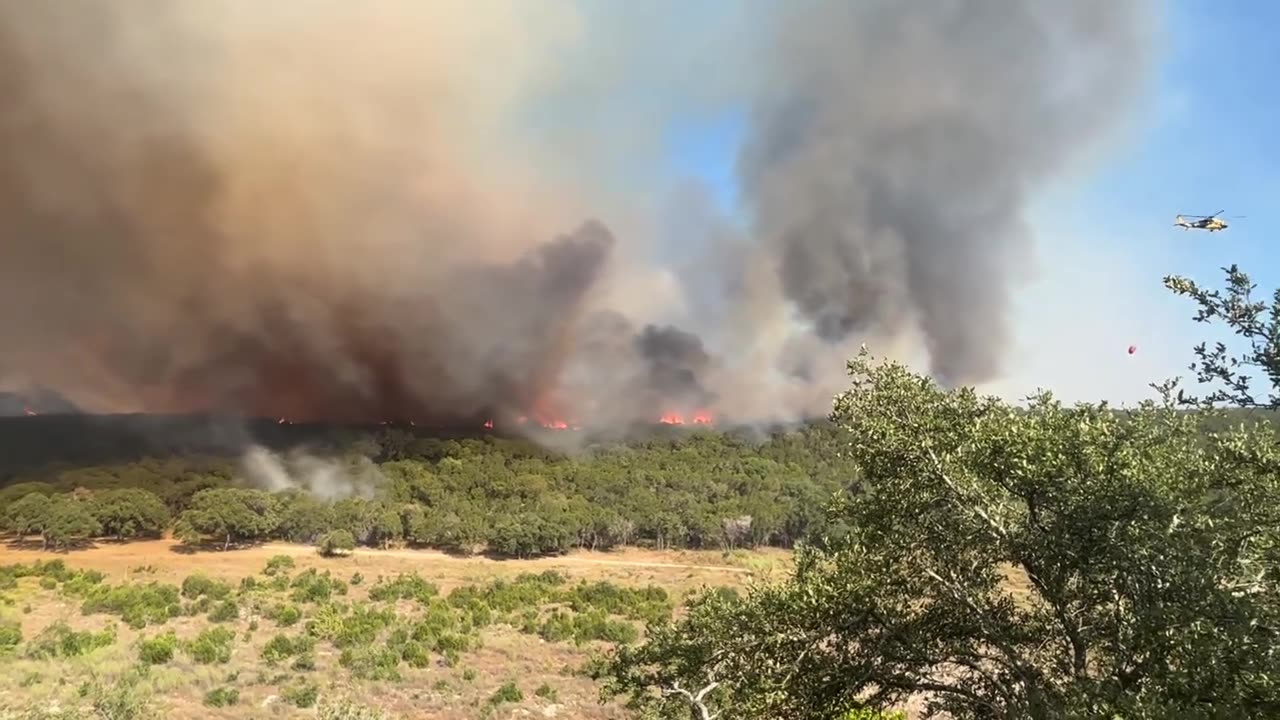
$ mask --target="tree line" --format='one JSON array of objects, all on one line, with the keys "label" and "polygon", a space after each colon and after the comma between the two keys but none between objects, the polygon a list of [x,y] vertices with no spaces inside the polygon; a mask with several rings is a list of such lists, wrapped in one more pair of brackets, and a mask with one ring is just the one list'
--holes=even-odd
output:
[{"label": "tree line", "polygon": [[[461,553],[482,551],[518,557],[629,545],[668,548],[790,547],[810,534],[828,500],[856,479],[854,469],[840,457],[841,437],[831,425],[817,423],[762,439],[704,430],[597,447],[581,454],[560,454],[527,441],[492,437],[446,440],[419,438],[396,429],[360,438],[345,448],[334,476],[372,478],[368,483],[344,482],[325,488],[352,494],[327,500],[303,488],[271,492],[248,485],[238,464],[225,459],[176,457],[19,476],[0,492],[0,517],[5,531],[19,538],[38,536],[47,547],[65,548],[98,536],[121,540],[157,536],[169,530],[185,542],[227,547],[270,540],[318,544],[327,534],[344,531],[362,545],[378,547],[406,544]],[[370,473],[368,457],[381,460]]]}]

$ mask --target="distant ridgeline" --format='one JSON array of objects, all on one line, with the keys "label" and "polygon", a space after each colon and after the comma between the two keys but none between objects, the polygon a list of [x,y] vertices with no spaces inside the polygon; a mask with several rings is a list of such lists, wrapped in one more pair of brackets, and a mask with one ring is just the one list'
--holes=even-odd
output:
[{"label": "distant ridgeline", "polygon": [[81,412],[80,408],[57,392],[47,389],[39,388],[28,392],[20,393],[16,392],[0,391],[0,418],[9,417],[20,417],[44,414],[76,414]]}]

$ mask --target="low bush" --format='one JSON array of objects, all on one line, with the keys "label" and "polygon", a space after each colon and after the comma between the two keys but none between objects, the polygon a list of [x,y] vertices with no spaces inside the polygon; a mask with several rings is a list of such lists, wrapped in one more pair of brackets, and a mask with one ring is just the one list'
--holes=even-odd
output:
[{"label": "low bush", "polygon": [[521,702],[524,698],[523,693],[514,681],[509,680],[499,687],[489,698],[489,704],[495,706],[506,703],[516,703]]},{"label": "low bush", "polygon": [[334,557],[347,554],[354,550],[356,543],[352,533],[344,529],[338,529],[325,534],[320,540],[318,548],[319,554],[324,557]]},{"label": "low bush", "polygon": [[553,613],[540,627],[537,634],[549,642],[562,642],[571,639],[577,646],[592,641],[601,641],[622,644],[634,643],[639,637],[639,631],[631,622],[612,620],[602,610],[592,610],[585,613],[573,614],[560,610]]},{"label": "low bush", "polygon": [[178,646],[178,640],[173,630],[157,636],[140,640],[139,645],[139,660],[146,665],[154,665],[166,663],[172,660]]},{"label": "low bush", "polygon": [[294,602],[305,603],[317,603],[329,601],[334,595],[345,596],[348,592],[346,584],[335,578],[327,571],[320,573],[313,568],[305,571],[294,578],[290,585],[293,590],[290,597]]},{"label": "low bush", "polygon": [[236,620],[239,616],[239,609],[236,603],[232,600],[224,600],[215,606],[208,616],[209,621],[215,623],[222,623]]},{"label": "low bush", "polygon": [[438,595],[438,587],[422,578],[415,573],[401,574],[389,582],[379,582],[369,590],[369,599],[378,602],[401,600],[414,600],[425,604]]},{"label": "low bush", "polygon": [[317,685],[311,682],[303,681],[285,688],[281,694],[282,699],[287,703],[301,709],[314,708],[319,696],[319,689]]},{"label": "low bush", "polygon": [[206,693],[203,700],[204,704],[209,707],[219,708],[226,707],[238,704],[239,700],[239,693],[238,689],[231,687],[221,687],[210,690]]},{"label": "low bush", "polygon": [[565,594],[564,600],[575,612],[585,612],[591,609],[599,609],[610,615],[621,615],[634,620],[641,620],[651,623],[670,618],[673,610],[673,606],[666,591],[662,587],[652,586],[637,589],[619,586],[608,582],[601,581],[592,583],[580,583]]},{"label": "low bush", "polygon": [[207,596],[213,600],[222,600],[227,598],[232,594],[233,590],[229,584],[220,580],[212,578],[202,574],[197,574],[186,577],[182,584],[181,593],[183,597],[194,600]]},{"label": "low bush", "polygon": [[16,622],[6,621],[0,623],[0,655],[12,653],[21,642],[23,638],[23,634],[21,629],[21,625]]},{"label": "low bush", "polygon": [[74,631],[64,622],[58,621],[47,627],[28,643],[25,655],[33,659],[66,658],[82,656],[94,650],[114,644],[117,637],[114,626],[98,633],[86,631]]},{"label": "low bush", "polygon": [[98,613],[119,615],[131,628],[140,629],[150,624],[162,624],[182,614],[178,588],[172,585],[152,581],[148,583],[113,586],[99,584],[87,588],[80,611],[86,615]]},{"label": "low bush", "polygon": [[280,554],[270,557],[263,571],[263,575],[272,576],[293,570],[296,566],[295,560],[291,556]]},{"label": "low bush", "polygon": [[401,657],[394,649],[385,647],[378,648],[368,647],[347,647],[339,656],[339,665],[349,670],[354,678],[364,680],[387,681],[398,681],[402,677],[398,667]]},{"label": "low bush", "polygon": [[297,623],[301,618],[301,612],[295,605],[281,604],[271,607],[265,614],[266,617],[274,622],[281,627],[289,627]]},{"label": "low bush", "polygon": [[268,665],[275,665],[291,657],[313,653],[315,645],[315,639],[305,635],[300,635],[292,637],[281,634],[277,634],[268,641],[262,651],[262,656]]},{"label": "low bush", "polygon": [[317,720],[391,720],[389,715],[380,710],[347,698],[323,701],[317,708]]},{"label": "low bush", "polygon": [[371,609],[366,605],[355,605],[347,615],[343,616],[340,629],[331,639],[335,646],[341,648],[371,644],[382,630],[395,624],[398,618],[394,611],[387,609]]},{"label": "low bush", "polygon": [[223,627],[215,627],[203,631],[195,638],[186,644],[184,651],[196,662],[202,664],[224,664],[230,661],[235,633],[230,629]]}]

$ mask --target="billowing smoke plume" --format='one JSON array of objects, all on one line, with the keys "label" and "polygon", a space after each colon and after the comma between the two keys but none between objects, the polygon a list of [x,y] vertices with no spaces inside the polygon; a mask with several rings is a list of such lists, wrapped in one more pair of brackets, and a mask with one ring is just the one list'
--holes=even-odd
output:
[{"label": "billowing smoke plume", "polygon": [[[1067,3],[833,1],[723,7],[741,21],[736,52],[689,35],[676,5],[546,3],[387,0],[377,3],[225,0],[154,5],[77,0],[0,5],[0,154],[0,374],[55,389],[93,411],[231,411],[296,419],[470,421],[537,413],[616,423],[708,408],[755,416],[819,413],[841,382],[845,348],[860,339],[921,337],[937,374],[951,382],[983,381],[1000,373],[1012,282],[1029,246],[1024,210],[1034,191],[1111,122],[1142,76],[1144,10],[1137,0],[1084,0]],[[666,104],[733,104],[752,113],[740,170],[749,221],[717,220],[715,234],[689,234],[684,260],[663,259],[645,194],[659,194],[651,137],[679,112]],[[697,58],[703,68],[650,83],[664,59],[704,45],[724,53]],[[680,293],[652,279],[675,274],[688,286]]]},{"label": "billowing smoke plume", "polygon": [[998,0],[921,3],[884,1],[828,2],[802,1],[790,4],[773,49],[767,96],[761,101],[743,163],[743,185],[755,214],[755,238],[776,266],[781,291],[820,339],[833,343],[916,326],[923,337],[935,374],[945,381],[967,384],[995,379],[1006,352],[1011,285],[1028,261],[1031,239],[1024,212],[1036,188],[1114,120],[1139,81],[1145,49],[1138,32],[1145,16],[1136,2],[1009,3]]},{"label": "billowing smoke plume", "polygon": [[365,457],[347,462],[314,456],[297,449],[286,455],[280,455],[255,444],[246,451],[242,459],[243,472],[247,480],[264,489],[274,492],[289,490],[302,490],[320,498],[331,500],[354,496],[373,498],[377,485],[384,480],[376,466]]}]

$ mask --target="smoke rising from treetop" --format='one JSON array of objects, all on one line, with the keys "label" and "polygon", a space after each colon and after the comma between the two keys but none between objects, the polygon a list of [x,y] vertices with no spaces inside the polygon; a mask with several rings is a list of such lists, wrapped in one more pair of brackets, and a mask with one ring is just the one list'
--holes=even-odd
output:
[{"label": "smoke rising from treetop", "polygon": [[[1035,190],[1116,119],[1145,72],[1144,3],[1116,0],[1018,6],[993,0],[926,4],[797,1],[756,10],[730,4],[744,33],[730,42],[691,31],[674,5],[585,7],[575,2],[276,2],[170,3],[161,8],[84,0],[0,5],[0,92],[8,100],[0,140],[0,383],[45,385],[96,411],[226,410],[301,418],[461,420],[493,414],[569,413],[598,422],[655,418],[665,410],[709,403],[740,416],[790,416],[823,410],[842,381],[843,354],[867,337],[923,342],[937,374],[950,382],[981,382],[1000,374],[1012,282],[1030,247],[1024,211]],[[641,250],[657,246],[655,211],[634,185],[660,182],[652,163],[654,131],[685,107],[728,102],[751,108],[751,128],[739,167],[749,223],[715,219],[715,232],[687,234],[697,272],[679,272],[683,288],[658,281],[675,271]],[[682,48],[708,64],[704,72],[656,76]]]}]

